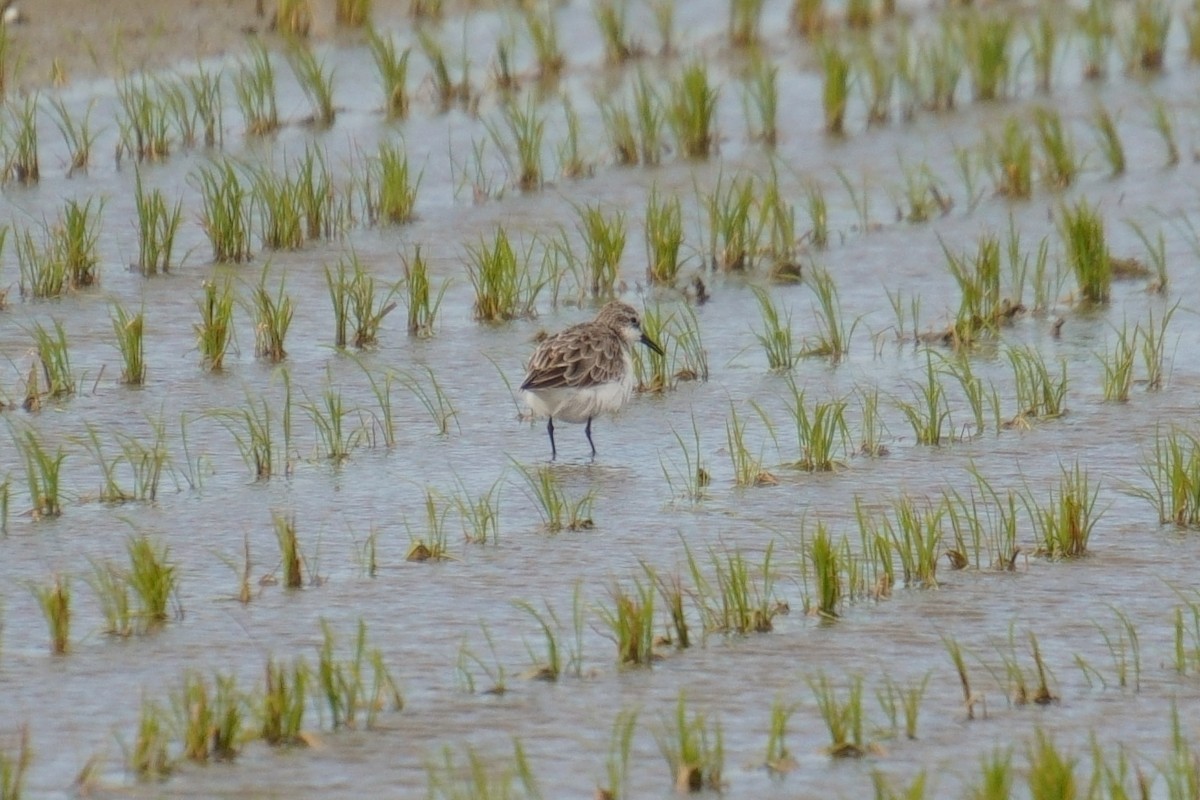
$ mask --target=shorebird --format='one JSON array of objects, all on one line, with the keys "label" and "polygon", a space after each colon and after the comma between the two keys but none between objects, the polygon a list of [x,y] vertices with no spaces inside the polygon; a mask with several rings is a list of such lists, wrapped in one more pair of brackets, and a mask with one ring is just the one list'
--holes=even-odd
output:
[{"label": "shorebird", "polygon": [[642,332],[637,311],[627,303],[613,300],[603,307],[592,321],[571,326],[543,340],[531,357],[522,387],[527,405],[535,415],[548,417],[547,429],[552,451],[551,461],[555,459],[554,420],[586,424],[585,432],[594,459],[596,452],[591,433],[591,424],[594,416],[618,411],[631,396],[634,384],[632,361],[632,346],[639,342],[662,356],[662,348]]}]

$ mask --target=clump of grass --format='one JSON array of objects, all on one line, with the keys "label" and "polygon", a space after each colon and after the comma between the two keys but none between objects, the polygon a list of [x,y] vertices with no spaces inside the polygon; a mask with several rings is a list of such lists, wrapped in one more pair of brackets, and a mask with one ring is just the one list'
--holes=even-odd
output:
[{"label": "clump of grass", "polygon": [[408,116],[410,101],[407,83],[409,59],[411,55],[411,49],[407,48],[398,53],[393,39],[389,36],[380,35],[373,29],[368,29],[367,41],[376,69],[379,74],[384,97],[384,110],[388,119],[401,120]]},{"label": "clump of grass", "polygon": [[91,126],[91,112],[93,107],[90,103],[81,119],[72,117],[61,97],[56,97],[49,102],[54,115],[53,120],[63,138],[69,154],[68,178],[80,170],[86,172],[91,161],[91,156],[98,134]]},{"label": "clump of grass", "polygon": [[465,106],[471,103],[471,89],[465,63],[461,79],[456,83],[451,76],[444,49],[439,41],[423,28],[418,28],[417,33],[418,42],[432,69],[432,80],[441,111],[445,112],[457,101]]},{"label": "clump of grass", "polygon": [[963,41],[962,51],[971,76],[975,99],[984,102],[1003,98],[1007,93],[1011,66],[1009,54],[1011,40],[1015,25],[1013,17],[1007,14],[989,14],[978,13],[965,16],[962,29]]},{"label": "clump of grass", "polygon": [[837,455],[848,449],[849,433],[845,417],[846,401],[815,402],[811,407],[806,403],[805,393],[797,384],[793,376],[788,375],[788,385],[791,393],[788,403],[788,410],[795,423],[799,457],[795,463],[796,468],[811,472],[832,472],[838,463]]},{"label": "clump of grass", "polygon": [[720,175],[712,193],[701,198],[709,224],[709,251],[713,267],[726,271],[746,271],[753,268],[759,248],[762,230],[762,220],[755,220],[752,214],[755,206],[755,185],[752,177],[732,178],[726,186],[724,176]]},{"label": "clump of grass", "polygon": [[466,764],[459,764],[449,746],[443,749],[443,761],[440,765],[430,761],[426,767],[429,776],[427,794],[428,800],[458,800],[462,798],[510,798],[514,800],[534,800],[541,795],[520,741],[514,737],[512,762],[501,765],[489,764],[471,747],[466,747]]},{"label": "clump of grass", "polygon": [[1049,558],[1077,558],[1086,554],[1091,533],[1101,513],[1095,508],[1100,486],[1090,487],[1088,472],[1077,463],[1070,468],[1062,467],[1058,490],[1052,490],[1045,505],[1040,504],[1026,493],[1023,497],[1034,532],[1039,542],[1038,552]]},{"label": "clump of grass", "polygon": [[1032,139],[1020,121],[1015,117],[1011,117],[1006,121],[1003,133],[998,139],[993,139],[989,133],[985,140],[985,146],[990,154],[990,163],[994,185],[998,194],[1013,199],[1027,199],[1031,196],[1033,175]]},{"label": "clump of grass", "polygon": [[1033,63],[1038,91],[1044,94],[1050,94],[1056,60],[1059,55],[1059,33],[1053,13],[1044,8],[1028,26],[1026,32],[1029,45],[1029,54]]},{"label": "clump of grass", "polygon": [[1124,326],[1116,332],[1116,340],[1113,348],[1105,353],[1100,359],[1104,370],[1104,400],[1111,402],[1128,402],[1133,382],[1133,370],[1135,359],[1135,347],[1136,329],[1132,333]]},{"label": "clump of grass", "polygon": [[310,0],[277,0],[276,8],[271,27],[283,34],[302,38],[308,36],[313,20]]},{"label": "clump of grass", "polygon": [[1067,798],[1077,796],[1075,769],[1077,759],[1069,754],[1059,750],[1052,737],[1039,727],[1035,732],[1035,742],[1029,747],[1028,754],[1027,783],[1030,795],[1035,800],[1048,800],[1052,798]]},{"label": "clump of grass", "polygon": [[1172,19],[1172,10],[1170,4],[1160,0],[1138,0],[1132,5],[1133,25],[1122,29],[1126,33],[1120,44],[1120,48],[1123,53],[1127,71],[1132,72],[1141,71],[1149,73],[1161,72],[1164,65],[1164,56]]},{"label": "clump of grass", "polygon": [[138,728],[135,740],[131,749],[125,754],[128,768],[141,779],[149,779],[160,780],[166,777],[174,768],[170,752],[170,733],[163,708],[156,702],[143,697],[140,708]]},{"label": "clump of grass", "polygon": [[546,466],[533,469],[519,467],[528,488],[528,493],[537,504],[544,528],[549,533],[585,530],[594,527],[591,513],[595,498],[594,492],[590,491],[575,499],[569,497],[551,467]]},{"label": "clump of grass", "polygon": [[790,25],[795,32],[804,37],[811,37],[824,29],[827,23],[827,19],[823,0],[793,0],[790,11]]},{"label": "clump of grass", "polygon": [[620,210],[608,216],[599,205],[586,204],[578,210],[579,219],[576,224],[578,230],[584,241],[585,253],[585,268],[589,277],[591,295],[598,298],[612,296],[619,273],[620,262],[624,251],[626,236],[625,216]]},{"label": "clump of grass", "polygon": [[647,277],[651,283],[673,287],[677,278],[680,266],[680,252],[683,241],[683,231],[681,205],[678,196],[663,197],[655,186],[647,201],[644,230],[647,259]]},{"label": "clump of grass", "polygon": [[290,589],[301,589],[304,584],[304,560],[299,543],[295,515],[280,513],[272,510],[272,522],[280,552],[280,568],[282,575],[281,581],[284,587]]},{"label": "clump of grass", "polygon": [[763,467],[761,461],[761,451],[757,454],[752,452],[745,439],[746,422],[739,418],[736,407],[731,404],[731,417],[725,421],[726,433],[727,451],[734,474],[734,482],[737,487],[768,486],[778,485],[778,479]]},{"label": "clump of grass", "polygon": [[[280,125],[277,106],[275,72],[270,55],[263,44],[256,39],[249,41],[250,58],[239,67],[234,79],[235,95],[244,120],[246,134],[250,136],[267,136],[277,131]],[[308,0],[285,0],[285,2],[302,2],[306,4]]]},{"label": "clump of grass", "polygon": [[750,566],[740,550],[720,552],[710,549],[709,555],[713,570],[713,579],[708,579],[702,573],[698,563],[689,549],[687,556],[705,630],[742,635],[753,633],[764,633],[773,630],[773,619],[783,608],[774,595],[771,565],[774,543],[769,543],[764,554],[762,563],[754,568],[758,581],[752,577]]},{"label": "clump of grass", "polygon": [[421,247],[417,246],[414,250],[412,257],[402,255],[401,259],[404,272],[404,279],[402,285],[402,297],[407,310],[407,329],[410,335],[425,337],[433,335],[434,325],[442,300],[449,285],[449,281],[443,281],[435,296],[432,292],[427,263],[421,252]]},{"label": "clump of grass", "polygon": [[194,326],[203,364],[209,369],[219,372],[223,367],[223,361],[233,340],[233,329],[232,322],[234,299],[232,281],[227,277],[224,281],[208,280],[203,283],[204,296],[196,303],[202,320]]},{"label": "clump of grass", "polygon": [[1065,189],[1073,184],[1080,168],[1080,162],[1076,156],[1073,140],[1063,127],[1061,117],[1057,111],[1044,107],[1040,107],[1034,110],[1034,123],[1043,155],[1041,166],[1044,182],[1056,189]]},{"label": "clump of grass", "polygon": [[607,785],[597,788],[597,798],[603,797],[607,800],[618,800],[627,796],[628,786],[628,767],[638,716],[637,710],[622,710],[616,716],[613,723],[606,763]]},{"label": "clump of grass", "polygon": [[631,35],[628,22],[628,0],[601,0],[595,5],[594,16],[603,40],[606,62],[613,65],[622,64],[633,58],[639,57],[643,51],[641,45],[637,43]]},{"label": "clump of grass", "polygon": [[118,163],[126,154],[139,162],[163,160],[170,155],[171,143],[170,106],[159,87],[142,74],[137,79],[130,75],[118,83],[117,91],[120,108],[118,120],[121,135],[115,152]]},{"label": "clump of grass", "polygon": [[336,0],[335,7],[335,19],[338,24],[348,27],[361,27],[370,23],[372,0]]},{"label": "clump of grass", "polygon": [[850,60],[836,44],[823,44],[820,51],[821,66],[824,78],[822,100],[825,133],[834,136],[843,136],[845,132],[845,113],[847,108],[852,72]]},{"label": "clump of grass", "polygon": [[1174,167],[1179,163],[1179,149],[1174,129],[1172,115],[1163,99],[1155,99],[1153,117],[1154,127],[1163,141],[1165,152],[1165,166]]},{"label": "clump of grass", "polygon": [[418,189],[421,181],[421,174],[412,175],[406,154],[390,142],[382,142],[376,158],[371,160],[366,169],[364,188],[364,204],[367,220],[373,223],[401,224],[413,220]]},{"label": "clump of grass", "polygon": [[857,322],[847,328],[842,316],[840,302],[836,286],[830,273],[822,268],[814,267],[810,272],[809,282],[813,289],[817,301],[813,308],[817,323],[817,334],[810,339],[806,339],[800,352],[803,356],[828,358],[835,362],[839,361],[848,353],[851,339]]},{"label": "clump of grass", "polygon": [[601,620],[608,629],[610,637],[617,647],[617,663],[624,666],[650,666],[656,657],[653,651],[654,637],[654,587],[635,578],[631,592],[615,582],[609,590],[614,605],[612,609],[601,607],[599,613]]},{"label": "clump of grass", "polygon": [[220,263],[242,263],[251,259],[250,238],[252,214],[251,192],[232,160],[227,158],[219,163],[215,162],[202,166],[192,177],[201,194],[201,224],[209,240],[214,261]]},{"label": "clump of grass", "polygon": [[545,280],[532,275],[529,266],[529,251],[519,254],[513,248],[505,228],[499,226],[491,244],[482,241],[478,247],[469,248],[468,274],[475,290],[474,315],[479,321],[494,322],[510,320],[532,315],[538,294],[545,285]]},{"label": "clump of grass", "polygon": [[1200,437],[1177,428],[1166,431],[1159,428],[1156,432],[1153,450],[1146,457],[1141,466],[1141,472],[1150,482],[1150,487],[1134,489],[1135,494],[1151,503],[1157,510],[1160,522],[1184,526],[1200,526]]},{"label": "clump of grass", "polygon": [[1110,50],[1115,30],[1112,0],[1090,0],[1080,16],[1079,25],[1085,39],[1084,56],[1084,78],[1091,80],[1099,80],[1107,75]]},{"label": "clump of grass", "polygon": [[862,676],[851,677],[844,700],[823,671],[814,678],[810,677],[807,681],[817,703],[818,709],[830,736],[831,743],[827,751],[833,758],[859,757],[866,754],[866,745],[863,735]]},{"label": "clump of grass", "polygon": [[953,435],[950,410],[947,396],[938,371],[934,368],[932,351],[926,350],[926,365],[924,381],[912,387],[914,402],[896,401],[913,430],[917,442],[924,445],[938,446]]},{"label": "clump of grass", "polygon": [[765,0],[730,0],[728,18],[728,34],[729,42],[732,47],[749,47],[758,43],[760,23]]},{"label": "clump of grass", "polygon": [[366,623],[359,619],[352,657],[347,660],[338,660],[335,655],[336,640],[328,622],[322,620],[323,642],[318,654],[317,685],[321,692],[334,729],[342,727],[356,729],[361,725],[368,730],[374,727],[380,711],[389,708],[394,711],[402,710],[404,704],[403,697],[384,661],[382,651],[368,647]]},{"label": "clump of grass", "polygon": [[307,692],[312,680],[311,670],[303,659],[296,659],[290,667],[268,656],[265,668],[265,687],[259,699],[258,715],[261,721],[259,735],[267,744],[275,746],[301,745],[306,743],[302,727],[307,704]]},{"label": "clump of grass", "polygon": [[33,331],[37,361],[45,384],[45,394],[52,399],[61,399],[74,394],[76,390],[74,375],[71,367],[67,337],[61,321],[55,319],[50,331],[39,323],[35,323]]},{"label": "clump of grass", "polygon": [[1011,424],[1016,424],[1023,420],[1040,417],[1053,418],[1060,416],[1066,411],[1065,400],[1068,384],[1066,361],[1061,361],[1058,376],[1052,375],[1042,354],[1031,348],[1010,347],[1005,352],[1013,368],[1017,402],[1017,413]]},{"label": "clump of grass", "polygon": [[436,493],[428,487],[425,492],[425,525],[423,533],[413,535],[410,530],[410,544],[405,559],[411,562],[442,561],[450,558],[447,542],[446,522],[451,508],[441,504]]},{"label": "clump of grass", "polygon": [[[24,795],[26,774],[33,760],[33,753],[27,728],[22,727],[20,731],[20,737],[14,752],[7,750],[0,750],[0,796],[6,800],[20,800]],[[0,60],[4,57],[0,50]],[[0,94],[4,93],[0,85]]]},{"label": "clump of grass", "polygon": [[515,183],[521,191],[533,191],[541,188],[543,181],[542,154],[545,122],[531,97],[523,108],[514,101],[507,102],[502,109],[502,116],[516,156],[513,162],[508,142],[496,126],[487,126],[490,136],[509,164],[509,171],[515,175]]},{"label": "clump of grass", "polygon": [[552,81],[560,75],[566,64],[566,58],[559,44],[557,24],[555,18],[555,8],[549,3],[544,3],[540,9],[535,2],[523,7],[523,14],[530,40],[533,46],[538,68],[539,78],[544,81]]},{"label": "clump of grass", "polygon": [[759,305],[760,315],[763,325],[763,331],[755,331],[755,336],[761,344],[766,355],[769,369],[773,371],[787,371],[792,369],[801,356],[794,343],[790,311],[779,309],[766,290],[757,286],[752,288]]},{"label": "clump of grass", "polygon": [[1059,212],[1059,231],[1066,250],[1067,259],[1076,278],[1081,296],[1085,302],[1098,304],[1107,303],[1109,299],[1113,271],[1112,260],[1109,254],[1103,219],[1098,209],[1081,198],[1074,206],[1061,205]]},{"label": "clump of grass", "polygon": [[155,629],[169,618],[168,608],[173,598],[177,598],[178,584],[177,565],[169,562],[169,549],[165,543],[155,541],[145,535],[128,537],[125,547],[131,564],[126,579],[138,602],[136,614],[143,629]]},{"label": "clump of grass", "polygon": [[270,267],[269,263],[264,266],[259,282],[252,291],[252,311],[255,317],[255,355],[276,362],[284,360],[287,354],[284,348],[284,342],[294,314],[294,309],[290,296],[286,294],[284,280],[281,279],[278,289],[274,296],[268,291],[266,283],[267,275]]},{"label": "clump of grass", "polygon": [[1124,173],[1126,168],[1126,160],[1124,147],[1113,116],[1103,105],[1097,105],[1093,113],[1092,122],[1097,143],[1110,169],[1110,176],[1115,177]]},{"label": "clump of grass", "polygon": [[37,184],[40,179],[40,167],[38,149],[38,95],[34,93],[27,96],[19,107],[12,101],[8,104],[7,123],[3,130],[2,141],[4,153],[3,172],[3,182],[14,181],[27,186]]},{"label": "clump of grass", "polygon": [[699,712],[689,714],[685,694],[680,692],[673,719],[664,720],[663,730],[655,734],[660,750],[667,762],[675,790],[679,792],[698,792],[706,789],[720,791],[723,785],[724,754],[722,729],[719,722],[710,724],[706,716]]},{"label": "clump of grass", "polygon": [[382,320],[398,305],[394,299],[400,287],[396,285],[380,297],[376,298],[376,279],[366,272],[356,253],[352,252],[349,259],[341,258],[334,273],[326,265],[325,276],[334,310],[335,324],[335,347],[345,348],[348,343],[360,349],[376,343]]},{"label": "clump of grass", "polygon": [[14,433],[14,441],[25,461],[27,482],[32,509],[32,514],[35,519],[53,518],[62,514],[60,476],[62,465],[66,458],[67,452],[60,444],[52,454],[45,446],[34,430],[26,429],[21,436]]},{"label": "clump of grass", "polygon": [[143,275],[150,276],[169,272],[172,264],[175,241],[182,218],[182,199],[176,201],[175,206],[169,206],[163,192],[157,188],[146,191],[143,187],[140,170],[135,177],[135,206],[137,211],[139,252],[137,266]]},{"label": "clump of grass", "polygon": [[671,82],[666,110],[667,121],[675,137],[678,150],[686,159],[706,159],[716,148],[715,111],[720,90],[710,86],[707,70],[703,62],[696,61],[684,67],[678,78]]},{"label": "clump of grass", "polygon": [[131,385],[141,385],[145,382],[146,366],[144,356],[144,310],[132,315],[123,306],[116,304],[113,309],[112,323],[114,332],[123,363],[121,378],[122,382]]},{"label": "clump of grass", "polygon": [[305,393],[306,400],[302,407],[312,421],[317,435],[317,452],[320,457],[338,463],[348,458],[352,450],[367,432],[360,419],[360,426],[352,429],[347,427],[346,420],[354,411],[346,407],[341,391],[333,384],[332,377],[327,373],[326,383],[318,400],[314,401]]},{"label": "clump of grass", "polygon": [[172,699],[172,705],[182,740],[182,755],[191,761],[206,762],[211,759],[232,760],[238,753],[244,737],[245,711],[245,700],[238,690],[233,676],[216,675],[212,686],[198,673],[190,671],[184,677],[182,685]]},{"label": "clump of grass", "polygon": [[46,620],[49,629],[51,652],[55,655],[66,655],[70,648],[71,600],[71,591],[69,577],[57,574],[50,585],[31,585],[30,588]]},{"label": "clump of grass", "polygon": [[334,78],[334,70],[332,66],[326,66],[325,58],[319,60],[311,48],[298,41],[289,49],[288,60],[294,75],[302,90],[312,106],[312,121],[314,125],[324,128],[332,126],[336,117],[336,109],[333,102],[334,94],[333,84]]}]

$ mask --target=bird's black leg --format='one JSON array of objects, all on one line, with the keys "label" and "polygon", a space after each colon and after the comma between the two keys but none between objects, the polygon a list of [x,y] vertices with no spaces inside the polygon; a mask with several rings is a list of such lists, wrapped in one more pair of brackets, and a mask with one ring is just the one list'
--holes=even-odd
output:
[{"label": "bird's black leg", "polygon": [[549,436],[552,451],[552,455],[551,459],[552,461],[556,459],[556,450],[554,436],[554,429],[552,417],[548,419],[547,429]]},{"label": "bird's black leg", "polygon": [[594,459],[596,455],[596,449],[593,442],[591,432],[591,426],[592,418],[589,417],[585,429],[585,434],[590,445],[592,458]]}]

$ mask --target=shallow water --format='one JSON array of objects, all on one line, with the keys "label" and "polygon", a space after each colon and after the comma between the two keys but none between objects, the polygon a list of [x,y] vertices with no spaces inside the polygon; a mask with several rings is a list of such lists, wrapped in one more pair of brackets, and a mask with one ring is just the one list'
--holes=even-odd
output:
[{"label": "shallow water", "polygon": [[[1191,425],[1199,376],[1195,255],[1173,216],[1195,213],[1195,163],[1165,169],[1147,95],[1165,98],[1190,138],[1197,76],[1173,38],[1167,75],[1149,82],[1123,76],[1082,86],[1073,60],[1063,63],[1052,98],[1083,150],[1091,145],[1086,119],[1097,100],[1118,113],[1131,168],[1114,181],[1094,153],[1074,190],[1060,195],[1039,186],[1031,202],[1004,203],[981,172],[982,200],[972,210],[956,172],[952,146],[976,145],[1009,115],[1041,101],[1020,84],[1017,100],[934,115],[865,132],[856,100],[844,142],[821,136],[820,83],[808,44],[774,35],[769,48],[781,67],[781,180],[799,208],[806,179],[819,183],[829,198],[833,246],[812,256],[836,278],[845,320],[859,320],[846,360],[801,359],[792,373],[811,401],[848,398],[852,438],[860,436],[856,390],[879,389],[887,457],[844,456],[836,473],[810,475],[783,466],[797,458],[784,378],[769,373],[754,334],[760,319],[751,285],[768,285],[802,339],[817,331],[810,287],[702,271],[706,237],[695,191],[735,173],[766,175],[770,161],[746,136],[734,55],[723,44],[724,3],[680,4],[683,47],[711,54],[710,75],[720,83],[721,158],[649,168],[612,167],[593,94],[632,76],[605,68],[585,3],[558,12],[570,66],[562,84],[577,108],[596,175],[475,205],[460,175],[485,124],[458,109],[439,116],[426,98],[403,125],[384,122],[367,50],[349,43],[321,51],[337,67],[338,122],[326,132],[300,124],[308,106],[281,60],[280,111],[291,121],[272,142],[245,144],[235,106],[225,112],[227,154],[282,165],[316,142],[337,170],[384,138],[400,139],[423,175],[415,223],[367,230],[292,252],[258,253],[250,266],[213,267],[199,222],[199,196],[189,177],[209,156],[195,150],[143,168],[143,180],[185,200],[184,266],[153,280],[125,268],[137,255],[132,166],[108,159],[117,139],[110,85],[75,86],[64,97],[104,122],[89,174],[66,179],[52,123],[42,120],[42,183],[4,190],[13,227],[55,217],[65,197],[103,197],[101,286],[52,301],[20,301],[11,242],[0,273],[14,288],[0,317],[0,388],[16,402],[30,365],[31,325],[62,320],[83,392],[34,414],[4,411],[12,435],[30,425],[51,446],[65,444],[65,513],[52,521],[29,516],[25,464],[11,441],[0,447],[0,476],[8,475],[13,498],[7,534],[0,538],[0,704],[4,737],[27,723],[34,748],[30,795],[63,796],[86,761],[99,753],[99,792],[139,796],[419,796],[445,745],[461,760],[468,745],[502,765],[518,736],[546,797],[589,796],[602,780],[613,720],[620,709],[641,709],[630,766],[631,797],[670,796],[672,779],[655,742],[679,695],[722,725],[728,792],[735,797],[864,797],[877,770],[899,785],[926,770],[934,796],[960,796],[994,746],[1013,745],[1018,767],[1037,727],[1080,755],[1093,735],[1108,753],[1123,744],[1149,772],[1166,757],[1172,703],[1195,738],[1196,681],[1174,672],[1174,610],[1194,584],[1195,535],[1158,526],[1154,508],[1126,491],[1146,484],[1140,470],[1158,425]],[[596,421],[593,464],[580,426],[559,425],[556,475],[572,498],[594,492],[594,529],[548,535],[520,473],[549,455],[543,423],[520,419],[513,395],[535,335],[591,317],[592,306],[541,297],[537,318],[492,327],[474,322],[465,254],[500,223],[523,242],[574,225],[573,203],[595,202],[627,209],[630,232],[622,272],[627,298],[672,310],[684,302],[676,293],[644,290],[640,217],[650,186],[679,193],[685,209],[690,270],[703,273],[713,299],[695,309],[712,376],[660,395],[639,395],[616,419]],[[981,233],[1018,229],[1027,248],[1049,235],[1052,263],[1063,259],[1051,214],[1060,202],[1082,196],[1104,209],[1113,253],[1141,257],[1144,249],[1124,218],[1165,233],[1172,291],[1147,293],[1145,280],[1116,283],[1110,306],[1086,313],[1072,306],[1067,275],[1053,307],[1003,329],[1004,343],[1033,345],[1050,363],[1065,359],[1070,381],[1066,416],[938,447],[920,447],[892,398],[909,399],[926,366],[925,351],[897,338],[887,291],[921,296],[921,329],[944,327],[959,302],[941,248],[972,250]],[[938,590],[896,589],[889,599],[849,604],[835,624],[804,614],[801,537],[820,521],[858,545],[854,500],[880,510],[900,495],[936,499],[944,489],[970,490],[972,468],[1001,490],[1027,488],[1041,497],[1076,459],[1089,471],[1103,510],[1086,558],[1068,562],[1038,558],[1024,517],[1016,572],[940,569]],[[132,742],[143,697],[165,701],[189,670],[235,674],[244,689],[257,685],[267,656],[315,660],[324,619],[346,647],[360,618],[402,687],[407,706],[369,731],[334,731],[311,710],[319,747],[282,752],[251,742],[234,763],[182,767],[164,784],[141,784],[124,773],[121,742]],[[663,574],[686,570],[687,553],[740,549],[756,565],[773,542],[774,595],[791,608],[767,635],[713,636],[646,669],[619,669],[599,611],[648,564]],[[447,290],[434,338],[408,338],[401,310],[386,318],[378,346],[353,358],[331,347],[333,325],[323,268],[351,249],[379,280],[402,278],[399,254],[419,243]],[[164,540],[179,570],[182,617],[152,635],[108,638],[97,600],[85,583],[90,559],[123,560],[126,536],[136,530]],[[297,308],[282,368],[256,360],[249,309],[235,310],[238,350],[220,374],[201,370],[193,332],[201,279],[232,273],[244,298],[268,261],[271,287],[282,277]],[[360,445],[339,465],[318,458],[314,424],[302,408],[332,384],[368,431],[377,406],[366,374],[431,369],[458,412],[445,437],[410,391],[394,387],[396,446]],[[174,464],[154,504],[94,502],[102,473],[80,440],[95,425],[112,458],[117,431],[148,441],[161,418]],[[1100,354],[1114,341],[1114,328],[1160,318],[1173,304],[1167,386],[1154,394],[1135,387],[1129,404],[1104,403]],[[482,546],[461,542],[452,514],[449,562],[406,563],[410,536],[424,535],[427,487],[446,504],[458,489],[477,495],[501,482],[500,541]],[[291,474],[255,483],[230,430],[210,413],[261,398],[282,409],[285,367],[293,390]],[[864,677],[868,736],[878,747],[862,760],[834,761],[807,679]],[[537,623],[514,602],[555,609],[567,646],[574,592],[585,608],[582,675],[550,684],[521,677],[543,645]],[[298,591],[257,584],[250,604],[235,601],[243,546],[248,540],[254,581],[279,569],[271,513],[294,514],[309,572],[321,581]],[[1032,668],[1025,637],[1035,633],[1061,702],[1044,708],[1011,706],[1002,681],[1011,632],[1020,664]],[[949,214],[921,226],[896,221],[893,199],[904,181],[900,161],[926,165],[956,202]],[[146,309],[148,384],[123,387],[108,311],[112,301]],[[48,655],[46,625],[27,585],[68,574],[75,590],[72,653]],[[889,679],[905,686],[931,675],[916,741],[888,737],[874,693]],[[735,488],[725,432],[734,409],[777,487]],[[1140,691],[1119,688],[1105,633],[1116,636],[1118,610],[1137,627],[1142,668]],[[798,769],[780,778],[761,768],[774,699],[797,705],[786,739]],[[698,504],[677,497],[678,470],[694,424],[712,484]],[[1015,405],[1012,369],[996,348],[983,348],[971,362],[1011,417]],[[506,694],[468,693],[457,666],[464,648],[506,671]],[[987,718],[969,722],[943,637],[962,644]],[[466,28],[473,52],[490,53],[503,19],[480,11]],[[870,225],[866,233],[836,171],[867,187]],[[549,102],[546,162],[563,133],[560,108]],[[360,547],[377,531],[379,573],[367,576]],[[970,422],[962,397],[952,391],[954,425]],[[646,60],[653,77],[672,75],[677,62]],[[446,20],[442,39],[455,48],[462,22]],[[505,184],[502,163],[489,145],[494,186]],[[480,104],[483,119],[499,120],[492,94]],[[384,20],[404,43],[410,36],[402,20]],[[426,64],[413,53],[414,87]],[[1076,666],[1081,658],[1109,684]],[[489,678],[471,666],[480,690]]]}]

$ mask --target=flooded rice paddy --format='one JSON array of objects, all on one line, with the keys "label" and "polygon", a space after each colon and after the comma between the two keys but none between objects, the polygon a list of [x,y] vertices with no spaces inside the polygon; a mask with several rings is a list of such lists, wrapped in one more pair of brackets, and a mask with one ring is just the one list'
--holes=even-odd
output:
[{"label": "flooded rice paddy", "polygon": [[[1038,7],[872,10],[864,29],[828,8],[824,39],[795,33],[792,3],[763,3],[754,47],[731,43],[729,3],[677,3],[672,54],[662,54],[651,5],[630,2],[628,25],[646,55],[609,64],[591,3],[567,2],[549,12],[455,7],[432,21],[376,10],[377,32],[410,51],[407,118],[389,120],[372,52],[357,29],[311,47],[332,78],[333,124],[321,125],[279,39],[268,40],[281,127],[267,136],[246,135],[247,56],[123,82],[81,82],[35,95],[39,181],[17,167],[24,98],[7,98],[1,377],[4,531],[0,539],[0,763],[15,764],[27,733],[26,795],[412,797],[533,796],[669,797],[694,781],[738,797],[1009,797],[1076,795],[1033,788],[1069,773],[1105,798],[1143,783],[1152,797],[1175,797],[1197,773],[1200,631],[1194,501],[1197,319],[1196,67],[1188,61],[1193,10],[1165,3],[1047,5],[1045,20],[1058,32],[1049,94],[1037,89]],[[613,293],[665,324],[665,385],[638,394],[617,418],[596,420],[594,462],[580,426],[559,425],[553,465],[543,421],[527,419],[516,391],[537,336],[588,318]],[[178,81],[219,75],[218,143],[187,143],[182,117],[163,111],[170,154],[141,153],[125,92],[144,90],[152,119]],[[296,246],[271,247],[266,175],[296,175],[304,159],[329,173],[325,222]],[[38,264],[54,261],[70,201],[90,215],[96,282],[34,297]],[[292,746],[271,747],[263,734],[267,662],[309,665],[308,691]],[[1105,301],[1086,301],[1065,234],[1067,217],[1090,211],[1104,223],[1084,249],[1103,241],[1124,272]],[[251,259],[214,264],[210,176],[227,168],[241,178]],[[698,64],[715,96],[707,153],[688,158],[668,119],[681,72]],[[128,549],[139,540],[164,548],[176,582],[163,621],[147,618],[132,587],[124,617],[110,605],[135,575]],[[375,280],[376,343],[335,346],[337,264]],[[481,321],[476,283],[502,229],[527,280],[510,319]],[[137,197],[156,189],[182,212],[168,272],[143,274]],[[650,197],[680,201],[679,274],[651,282],[643,232]],[[622,165],[612,116],[635,98],[639,79],[652,89],[662,144]],[[1012,20],[1001,97],[983,102],[966,65],[985,21]],[[392,224],[373,212],[385,143],[406,158],[417,194],[412,218]],[[218,370],[198,345],[206,288],[229,285],[234,337]],[[588,207],[627,235],[611,286],[589,271]],[[828,46],[853,64],[842,137],[825,132]],[[130,386],[112,320],[118,306],[143,319],[145,382]],[[295,308],[280,360],[256,353],[268,327],[254,304],[258,287]],[[1162,71],[1134,51],[1135,14],[1162,9],[1171,15]],[[746,75],[777,67],[777,143],[769,148]],[[416,260],[425,259],[436,313],[428,336],[407,329]],[[556,79],[540,72],[532,20],[553,21],[565,60]],[[470,100],[441,102],[424,32],[445,47],[451,82],[469,84]],[[351,675],[359,625],[366,634],[356,711],[343,705],[357,684],[323,687],[318,663]],[[1178,505],[1146,498],[1175,444],[1181,454]],[[94,134],[86,168],[77,168],[55,104]],[[1057,115],[1076,172],[1056,167],[1037,115]],[[872,120],[870,52],[892,76],[883,119]],[[948,110],[934,87],[941,46],[962,73]],[[242,723],[205,722],[184,682],[203,682],[210,706],[240,713]],[[46,607],[68,594],[70,630],[56,655]],[[542,130],[531,172],[516,143],[522,113]],[[1107,109],[1127,163],[1118,171],[1099,130]],[[677,711],[704,753],[678,757]],[[1084,79],[1095,41],[1105,44],[1102,77]],[[1088,14],[1112,13],[1110,33],[1090,33]],[[747,222],[721,226],[746,190]],[[498,42],[518,86],[504,94]],[[1028,196],[1011,184],[1028,167]],[[772,336],[765,305],[783,320]]]}]

